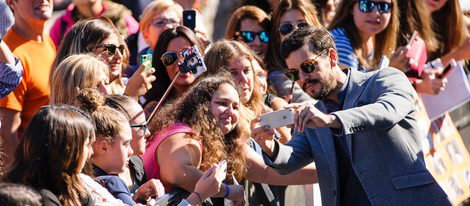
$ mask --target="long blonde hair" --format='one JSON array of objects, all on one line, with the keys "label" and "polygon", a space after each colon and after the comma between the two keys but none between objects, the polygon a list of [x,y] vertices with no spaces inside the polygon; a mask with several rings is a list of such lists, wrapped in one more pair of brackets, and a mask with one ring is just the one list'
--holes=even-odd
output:
[{"label": "long blonde hair", "polygon": [[52,104],[73,104],[80,89],[89,88],[95,88],[100,82],[101,71],[108,74],[109,70],[107,64],[97,58],[92,54],[74,54],[64,59],[57,67],[54,71],[50,80],[51,89],[50,102]]},{"label": "long blonde hair", "polygon": [[336,14],[334,18],[330,24],[328,28],[329,30],[340,27],[344,28],[346,34],[350,40],[352,46],[355,54],[360,64],[368,68],[376,68],[376,66],[379,62],[382,55],[384,55],[390,58],[396,48],[397,35],[397,31],[399,26],[399,12],[397,6],[397,0],[392,0],[391,17],[390,21],[385,30],[375,35],[374,48],[374,57],[371,63],[363,54],[361,46],[364,42],[362,42],[359,31],[354,22],[354,18],[352,14],[352,11],[357,1],[349,0],[343,0],[339,5],[337,9]]}]

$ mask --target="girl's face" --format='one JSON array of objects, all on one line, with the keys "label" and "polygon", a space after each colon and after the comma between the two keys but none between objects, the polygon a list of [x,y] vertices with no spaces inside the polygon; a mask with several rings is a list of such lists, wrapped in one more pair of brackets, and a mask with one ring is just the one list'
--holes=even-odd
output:
[{"label": "girl's face", "polygon": [[296,9],[292,9],[287,11],[282,15],[280,19],[280,23],[278,27],[281,41],[283,41],[286,37],[289,34],[297,28],[309,25],[303,13],[300,11]]},{"label": "girl's face", "polygon": [[[191,43],[186,38],[182,37],[178,37],[176,38],[171,40],[168,45],[166,52],[176,52],[180,53],[183,49],[186,49],[191,47]],[[193,74],[189,72],[187,73],[180,73],[175,83],[175,86],[186,87],[190,85],[194,82],[195,78]],[[169,66],[166,66],[166,70],[171,81],[172,80],[173,80],[178,71],[178,63],[182,63],[184,59],[180,58],[175,63]]]},{"label": "girl's face", "polygon": [[[245,19],[240,22],[240,30],[239,28],[240,35],[243,35],[242,32],[254,32],[255,36],[253,38],[251,42],[241,39],[243,41],[250,47],[250,49],[262,57],[264,57],[266,53],[268,45],[268,42],[263,42],[260,35],[266,35],[262,37],[267,37],[269,40],[269,35],[267,35],[266,30],[257,22],[251,19]],[[265,32],[266,33],[261,33],[261,32]]]},{"label": "girl's face", "polygon": [[[355,25],[358,29],[362,38],[368,38],[373,36],[385,30],[390,22],[392,9],[393,8],[389,7],[388,11],[379,11],[377,3],[381,4],[387,3],[391,5],[391,0],[376,0],[372,1],[366,0],[362,0],[355,3],[352,12],[353,18]],[[369,11],[361,11],[360,7],[367,9],[368,8],[373,8]]]},{"label": "girl's face", "polygon": [[171,9],[167,9],[162,12],[155,15],[150,22],[147,28],[148,29],[143,30],[142,33],[147,43],[152,50],[155,49],[155,46],[161,33],[166,30],[172,28],[174,28],[180,25],[180,20],[181,22],[180,16],[175,10]]},{"label": "girl's face", "polygon": [[121,129],[122,130],[114,140],[113,142],[108,143],[108,148],[105,154],[107,168],[101,168],[109,174],[118,174],[124,171],[128,164],[129,156],[133,154],[133,151],[130,145],[132,139],[132,135],[131,128],[127,122],[122,124]]},{"label": "girl's face", "polygon": [[79,171],[80,173],[83,169],[87,160],[90,158],[93,153],[92,142],[91,138],[87,138],[84,143],[83,149],[83,153],[81,157],[82,158],[79,163]]},{"label": "girl's face", "polygon": [[439,10],[446,4],[447,0],[426,0],[426,1],[428,8],[430,11],[432,13],[438,10]]},{"label": "girl's face", "polygon": [[108,75],[104,71],[100,69],[100,72],[99,81],[96,87],[96,88],[101,94],[106,95],[111,94],[111,90],[109,86],[109,79]]},{"label": "girl's face", "polygon": [[122,71],[122,61],[123,57],[124,45],[121,45],[118,36],[115,34],[111,34],[108,38],[104,40],[95,48],[94,53],[101,57],[109,66],[109,74],[110,82],[111,82],[117,79],[120,75]]},{"label": "girl's face", "polygon": [[141,155],[145,153],[146,141],[147,138],[151,136],[151,135],[148,129],[144,112],[142,108],[138,103],[134,103],[128,108],[126,108],[131,117],[130,116],[129,124],[131,125],[132,135],[132,139],[130,143],[130,145],[135,154],[132,155]]},{"label": "girl's face", "polygon": [[246,104],[250,99],[252,95],[254,86],[254,74],[253,69],[251,63],[247,58],[243,57],[234,57],[230,62],[229,70],[236,80],[238,86],[242,91],[241,103]]},{"label": "girl's face", "polygon": [[228,84],[221,84],[218,89],[213,95],[211,102],[211,112],[216,120],[217,124],[224,134],[226,134],[233,130],[237,124],[239,119],[239,107],[240,101],[239,96],[235,88]]}]

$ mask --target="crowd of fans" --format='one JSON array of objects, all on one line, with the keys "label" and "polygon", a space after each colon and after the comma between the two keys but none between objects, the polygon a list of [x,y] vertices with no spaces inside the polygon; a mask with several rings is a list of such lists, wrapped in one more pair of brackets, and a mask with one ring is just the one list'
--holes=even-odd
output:
[{"label": "crowd of fans", "polygon": [[[53,1],[6,0],[0,3],[0,107],[0,203],[19,202],[30,205],[152,205],[165,198],[169,205],[224,205],[227,200],[237,205],[285,205],[286,185],[319,183],[315,164],[309,164],[289,174],[281,175],[264,161],[262,148],[253,138],[261,114],[284,109],[291,104],[314,104],[318,99],[305,91],[298,77],[300,71],[287,65],[283,41],[299,28],[312,28],[329,31],[336,45],[339,67],[365,73],[377,71],[382,57],[390,58],[390,66],[404,72],[417,93],[434,95],[444,91],[448,79],[438,76],[452,60],[463,63],[470,58],[470,19],[462,11],[458,0],[310,0],[244,1],[242,6],[233,9],[226,27],[225,38],[209,41],[200,12],[205,2],[180,0],[128,1],[92,0]],[[414,32],[425,42],[429,63],[437,59],[443,66],[418,72],[410,70],[409,41]],[[199,76],[180,71],[184,60],[183,52],[193,46],[198,47],[208,71]],[[286,144],[301,132],[296,128],[284,126],[255,136],[273,136],[281,144]],[[51,18],[55,2],[60,2],[65,11],[54,23],[50,31],[46,31],[45,22]],[[196,28],[183,26],[183,10],[196,9]],[[151,66],[140,61],[142,55],[152,55]]]}]

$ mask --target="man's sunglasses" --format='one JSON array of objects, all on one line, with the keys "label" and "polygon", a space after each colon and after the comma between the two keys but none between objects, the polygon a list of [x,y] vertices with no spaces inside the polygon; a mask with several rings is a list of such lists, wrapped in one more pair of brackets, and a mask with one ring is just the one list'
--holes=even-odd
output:
[{"label": "man's sunglasses", "polygon": [[179,57],[182,57],[182,53],[186,51],[189,48],[185,48],[180,52],[167,52],[162,55],[160,59],[161,59],[162,63],[166,66],[168,66],[172,65],[177,61]]},{"label": "man's sunglasses", "polygon": [[368,0],[359,0],[358,2],[359,6],[359,10],[364,13],[369,13],[373,11],[375,6],[378,10],[381,14],[385,13],[389,13],[391,12],[392,4],[387,2],[376,2]]},{"label": "man's sunglasses", "polygon": [[[309,59],[303,62],[300,66],[300,70],[305,73],[308,74],[312,73],[316,68],[315,63],[317,58],[321,56],[326,50],[324,50],[317,55],[317,56],[312,59]],[[289,69],[284,72],[284,73],[286,76],[288,78],[293,81],[295,81],[299,80],[299,70],[297,69]]]},{"label": "man's sunglasses", "polygon": [[295,29],[305,27],[310,25],[306,22],[300,22],[295,25],[289,22],[290,23],[284,23],[280,25],[279,30],[281,34],[285,36],[286,35],[290,33]]},{"label": "man's sunglasses", "polygon": [[147,131],[147,124],[145,123],[141,124],[138,124],[130,125],[131,128],[137,128],[142,129],[143,133],[141,134],[145,135]]},{"label": "man's sunglasses", "polygon": [[105,45],[100,45],[95,48],[105,48],[105,49],[108,53],[108,54],[112,56],[113,55],[115,55],[116,51],[116,49],[118,49],[121,55],[122,54],[123,54],[125,47],[126,46],[122,45],[117,46],[113,44],[103,44]]},{"label": "man's sunglasses", "polygon": [[264,31],[260,32],[246,31],[240,31],[239,33],[238,31],[236,35],[242,38],[245,43],[250,43],[254,41],[257,35],[259,37],[260,41],[264,43],[268,43],[269,41],[269,32]]},{"label": "man's sunglasses", "polygon": [[158,18],[156,19],[152,19],[151,23],[153,24],[151,25],[157,26],[155,27],[161,28],[169,24],[176,26],[179,26],[180,25],[180,21],[178,21],[175,19],[167,19],[161,18],[163,19]]}]

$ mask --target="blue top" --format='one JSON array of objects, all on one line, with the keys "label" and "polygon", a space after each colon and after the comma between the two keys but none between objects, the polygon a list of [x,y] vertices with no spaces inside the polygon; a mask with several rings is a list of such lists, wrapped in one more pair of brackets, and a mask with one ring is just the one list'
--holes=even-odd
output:
[{"label": "blue top", "polygon": [[116,175],[112,175],[108,174],[103,170],[95,165],[93,165],[93,167],[94,173],[97,179],[102,181],[103,182],[103,186],[116,198],[120,200],[124,203],[131,206],[136,205],[136,203],[132,198],[130,190],[128,189],[126,184],[120,177]]},{"label": "blue top", "polygon": [[15,65],[6,64],[4,63],[0,63],[0,98],[2,98],[7,95],[17,87],[21,80],[23,72],[23,67],[19,59],[15,58]]}]

